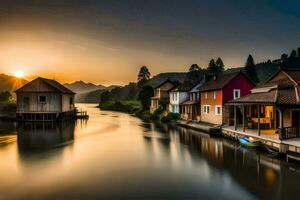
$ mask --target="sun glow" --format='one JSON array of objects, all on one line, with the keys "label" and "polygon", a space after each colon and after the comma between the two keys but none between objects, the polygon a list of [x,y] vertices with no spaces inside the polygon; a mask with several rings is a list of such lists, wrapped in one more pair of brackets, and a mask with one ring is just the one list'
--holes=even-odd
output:
[{"label": "sun glow", "polygon": [[20,70],[19,70],[15,72],[14,75],[15,77],[19,78],[23,78],[24,76],[24,72]]}]

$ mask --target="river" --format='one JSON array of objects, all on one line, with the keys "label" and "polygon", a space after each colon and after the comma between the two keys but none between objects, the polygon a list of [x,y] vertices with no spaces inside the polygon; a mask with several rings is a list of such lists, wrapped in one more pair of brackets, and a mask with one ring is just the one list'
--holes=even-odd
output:
[{"label": "river", "polygon": [[143,199],[282,199],[296,199],[300,190],[300,165],[287,163],[283,160],[274,159],[264,154],[242,147],[237,143],[218,137],[210,137],[209,135],[184,128],[146,122],[127,114],[107,111],[101,111],[92,104],[78,104],[78,106],[89,112],[90,117],[89,121],[77,121],[77,123],[47,124],[28,124],[0,123],[0,199],[121,199],[130,199],[134,198]]}]

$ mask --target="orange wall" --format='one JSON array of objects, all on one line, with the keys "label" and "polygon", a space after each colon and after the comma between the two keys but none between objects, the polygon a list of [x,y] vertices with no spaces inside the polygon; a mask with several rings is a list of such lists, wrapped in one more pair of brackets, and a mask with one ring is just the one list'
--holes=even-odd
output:
[{"label": "orange wall", "polygon": [[208,93],[208,97],[209,98],[205,99],[205,92],[201,92],[201,105],[212,105],[210,106],[218,105],[222,105],[222,98],[223,100],[222,94],[222,90],[218,90],[217,93],[217,97],[216,99],[212,98],[214,97],[214,91],[210,91],[206,92]]}]

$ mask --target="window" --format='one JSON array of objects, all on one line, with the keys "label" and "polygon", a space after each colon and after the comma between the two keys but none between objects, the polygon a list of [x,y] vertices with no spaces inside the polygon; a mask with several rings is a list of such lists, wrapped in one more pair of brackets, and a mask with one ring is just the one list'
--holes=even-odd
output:
[{"label": "window", "polygon": [[69,102],[70,105],[73,105],[73,99],[74,98],[70,97]]},{"label": "window", "polygon": [[217,91],[214,91],[214,96],[213,96],[215,100],[217,97]]},{"label": "window", "polygon": [[210,105],[204,105],[203,107],[204,111],[203,109],[204,113],[205,114],[209,114],[210,110]]},{"label": "window", "polygon": [[208,97],[208,92],[205,92],[205,99],[209,98]]},{"label": "window", "polygon": [[240,98],[240,89],[234,89],[233,92],[233,99],[237,99]]},{"label": "window", "polygon": [[215,107],[215,115],[221,115],[222,113],[222,106],[218,105],[216,106]]},{"label": "window", "polygon": [[46,96],[39,96],[39,102],[42,103],[46,103]]}]

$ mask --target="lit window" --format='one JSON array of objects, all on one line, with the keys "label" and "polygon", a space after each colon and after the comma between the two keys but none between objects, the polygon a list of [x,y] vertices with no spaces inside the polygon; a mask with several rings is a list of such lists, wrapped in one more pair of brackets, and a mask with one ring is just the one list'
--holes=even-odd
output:
[{"label": "lit window", "polygon": [[209,98],[208,97],[208,92],[205,92],[205,99]]},{"label": "lit window", "polygon": [[222,108],[219,104],[218,106],[215,106],[215,115],[221,115],[222,113]]},{"label": "lit window", "polygon": [[240,89],[234,89],[233,92],[233,99],[237,99],[240,98]]},{"label": "lit window", "polygon": [[46,96],[39,96],[39,102],[42,103],[46,103]]}]

